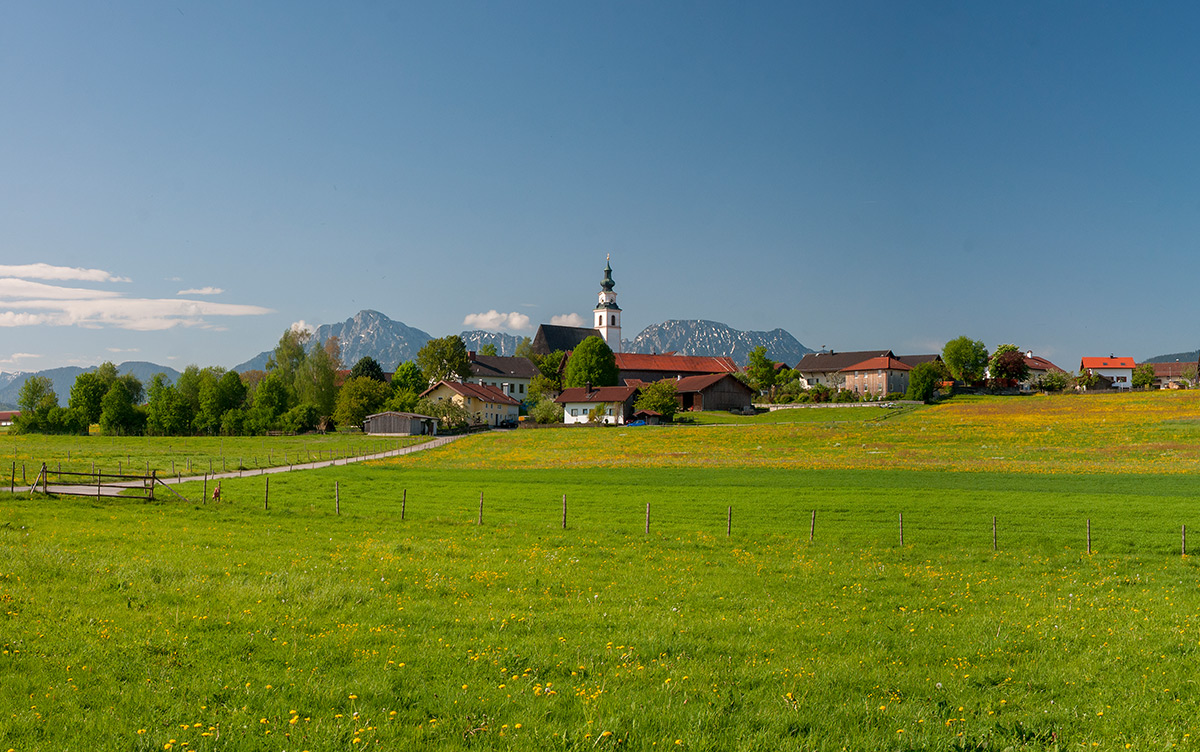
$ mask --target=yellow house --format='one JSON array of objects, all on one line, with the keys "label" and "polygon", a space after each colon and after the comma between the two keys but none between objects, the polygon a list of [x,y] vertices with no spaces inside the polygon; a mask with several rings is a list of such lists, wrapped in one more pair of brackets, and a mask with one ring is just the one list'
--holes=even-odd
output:
[{"label": "yellow house", "polygon": [[467,411],[471,424],[497,426],[504,424],[517,424],[520,402],[502,392],[499,388],[487,385],[441,381],[420,395],[434,402],[449,399],[462,406]]}]

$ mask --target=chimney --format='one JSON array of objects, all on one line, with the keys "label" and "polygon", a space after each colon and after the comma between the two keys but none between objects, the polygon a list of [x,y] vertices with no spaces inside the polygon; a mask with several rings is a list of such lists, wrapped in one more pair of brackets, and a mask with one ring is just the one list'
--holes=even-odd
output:
[{"label": "chimney", "polygon": [[586,382],[585,383],[585,389],[587,394],[591,394],[593,390],[593,387],[592,382],[588,381]]},{"label": "chimney", "polygon": [[1032,358],[1033,356],[1032,350],[1028,350],[1026,353],[1026,357],[1028,358]]},{"label": "chimney", "polygon": [[477,353],[473,350],[469,351],[468,352],[468,357],[469,361],[475,361]]}]

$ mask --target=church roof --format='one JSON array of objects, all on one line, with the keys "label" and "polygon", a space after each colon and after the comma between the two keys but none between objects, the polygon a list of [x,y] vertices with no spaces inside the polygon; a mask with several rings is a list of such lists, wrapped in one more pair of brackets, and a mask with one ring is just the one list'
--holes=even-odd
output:
[{"label": "church roof", "polygon": [[499,377],[532,378],[540,374],[538,368],[529,360],[523,357],[489,356],[470,353],[470,364],[472,375],[478,377]]},{"label": "church roof", "polygon": [[546,324],[541,324],[532,343],[532,350],[539,355],[545,355],[558,350],[565,352],[573,350],[589,336],[601,336],[598,330],[591,328],[574,327]]}]

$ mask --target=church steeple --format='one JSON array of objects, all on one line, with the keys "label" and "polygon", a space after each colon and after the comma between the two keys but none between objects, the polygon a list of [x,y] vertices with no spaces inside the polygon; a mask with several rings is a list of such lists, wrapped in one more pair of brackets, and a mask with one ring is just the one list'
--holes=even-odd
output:
[{"label": "church steeple", "polygon": [[615,284],[612,278],[611,262],[610,257],[606,257],[605,276],[601,284],[601,290],[598,303],[594,311],[595,327],[613,352],[620,352],[621,344],[621,325],[620,320],[621,310],[616,301],[616,294],[613,290]]}]

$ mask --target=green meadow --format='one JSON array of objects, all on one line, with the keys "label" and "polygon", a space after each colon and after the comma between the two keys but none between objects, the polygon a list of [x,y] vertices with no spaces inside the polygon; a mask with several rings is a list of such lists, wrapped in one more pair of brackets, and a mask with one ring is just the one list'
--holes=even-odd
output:
[{"label": "green meadow", "polygon": [[[0,494],[0,749],[224,750],[439,749],[1189,749],[1199,733],[1200,579],[1195,557],[1182,555],[1184,527],[1200,529],[1199,486],[1191,470],[1200,406],[1176,395],[1137,395],[1121,400],[967,400],[888,416],[872,410],[797,410],[802,420],[634,429],[548,429],[472,436],[429,452],[341,467],[224,481],[223,501],[204,503],[198,482],[177,487],[190,502],[79,499]],[[72,458],[111,439],[75,439]],[[138,457],[142,439],[109,443]]]}]

